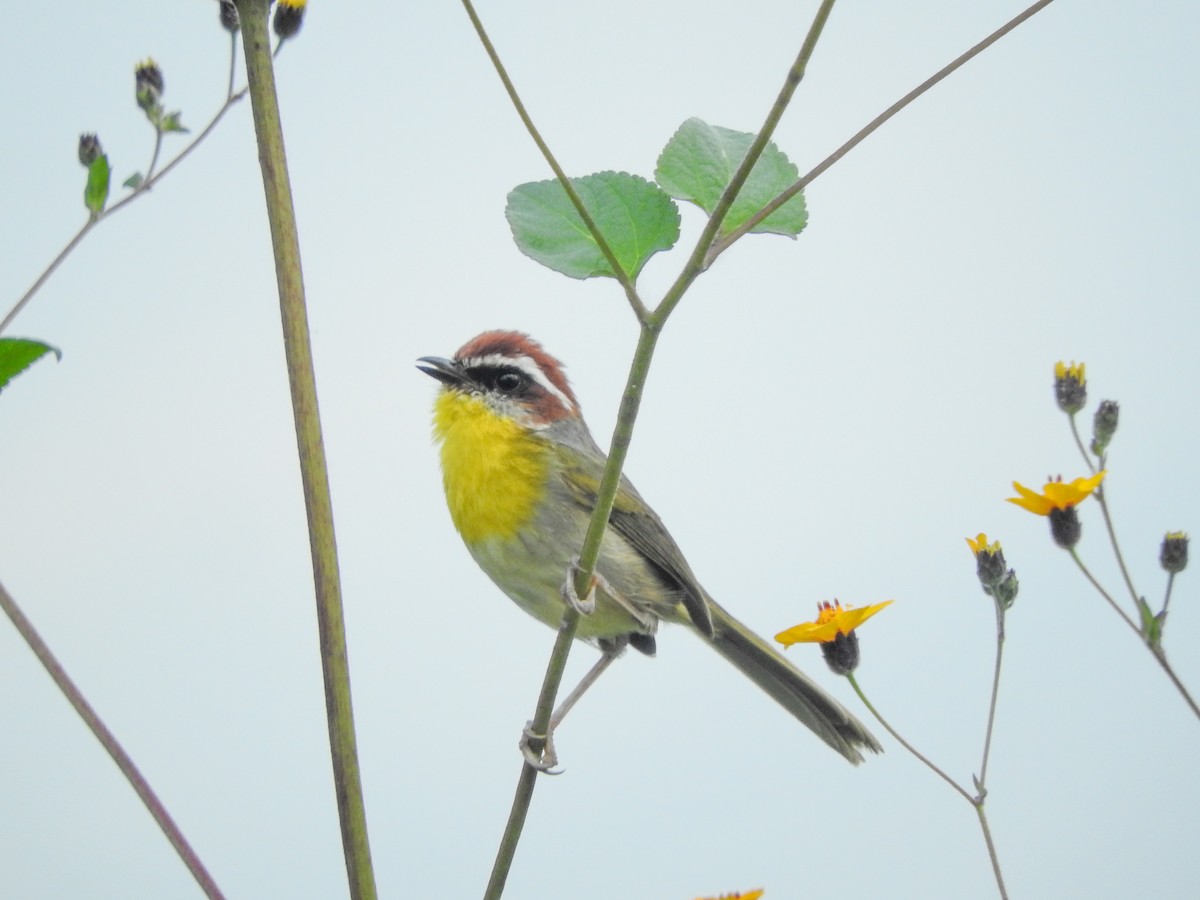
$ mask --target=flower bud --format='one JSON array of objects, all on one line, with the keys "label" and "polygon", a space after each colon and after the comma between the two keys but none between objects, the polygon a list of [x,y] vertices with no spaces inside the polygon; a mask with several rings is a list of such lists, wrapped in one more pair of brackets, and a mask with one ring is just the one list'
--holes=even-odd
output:
[{"label": "flower bud", "polygon": [[151,57],[135,66],[135,93],[138,106],[146,112],[150,112],[159,106],[164,87],[164,82],[161,70]]},{"label": "flower bud", "polygon": [[102,146],[98,137],[95,133],[85,133],[80,135],[78,146],[78,157],[81,164],[85,167],[89,167],[103,152]]},{"label": "flower bud", "polygon": [[1188,561],[1188,551],[1189,539],[1187,534],[1183,532],[1171,532],[1166,534],[1163,540],[1160,553],[1160,563],[1163,569],[1172,574],[1177,574],[1186,568]]},{"label": "flower bud", "polygon": [[1093,440],[1091,444],[1091,451],[1100,457],[1106,450],[1117,429],[1119,417],[1119,406],[1116,401],[1102,400],[1095,414],[1094,423]]},{"label": "flower bud", "polygon": [[1055,366],[1055,390],[1056,400],[1059,408],[1070,415],[1077,413],[1085,406],[1087,401],[1085,367],[1083,363],[1067,365],[1060,361]]},{"label": "flower bud", "polygon": [[856,669],[860,660],[858,636],[852,631],[848,633],[838,632],[832,640],[822,642],[820,646],[825,661],[834,673],[840,675],[847,675]]},{"label": "flower bud", "polygon": [[993,585],[985,588],[985,592],[994,597],[1004,610],[1010,609],[1014,603],[1020,586],[1014,569],[1008,569],[1000,579]]},{"label": "flower bud", "polygon": [[278,0],[273,21],[273,29],[275,33],[282,41],[292,37],[300,31],[307,0]]},{"label": "flower bud", "polygon": [[236,33],[240,27],[240,21],[237,8],[234,0],[220,0],[219,7],[219,16],[220,22],[223,28],[231,33]]},{"label": "flower bud", "polygon": [[1051,509],[1048,514],[1052,537],[1059,546],[1065,549],[1071,549],[1077,544],[1081,536],[1081,526],[1075,505],[1069,507]]}]

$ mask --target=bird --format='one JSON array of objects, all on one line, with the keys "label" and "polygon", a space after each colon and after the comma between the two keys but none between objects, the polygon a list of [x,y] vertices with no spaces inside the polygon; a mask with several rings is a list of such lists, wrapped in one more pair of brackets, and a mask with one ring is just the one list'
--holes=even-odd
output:
[{"label": "bird", "polygon": [[855,765],[863,761],[863,751],[881,752],[878,741],[848,710],[787,660],[781,653],[722,607],[703,588],[667,528],[626,477],[622,475],[588,596],[580,600],[572,585],[607,457],[592,437],[561,363],[526,332],[492,329],[469,340],[450,358],[428,356],[417,359],[417,368],[441,383],[434,405],[433,426],[451,520],[477,564],[520,608],[551,628],[559,628],[568,602],[581,610],[575,637],[600,649],[601,659],[553,716],[544,759],[528,748],[528,727],[521,748],[532,765],[545,769],[557,761],[549,738],[579,695],[628,647],[654,657],[659,622],[686,626],[837,752]]}]

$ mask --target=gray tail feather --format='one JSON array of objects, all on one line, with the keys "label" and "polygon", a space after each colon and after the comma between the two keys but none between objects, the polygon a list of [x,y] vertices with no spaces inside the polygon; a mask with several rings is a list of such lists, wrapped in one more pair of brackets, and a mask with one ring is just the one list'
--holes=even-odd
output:
[{"label": "gray tail feather", "polygon": [[835,699],[795,667],[768,643],[710,599],[709,603],[715,634],[709,641],[718,652],[830,746],[856,765],[864,760],[859,748],[882,753],[882,747],[869,731]]}]

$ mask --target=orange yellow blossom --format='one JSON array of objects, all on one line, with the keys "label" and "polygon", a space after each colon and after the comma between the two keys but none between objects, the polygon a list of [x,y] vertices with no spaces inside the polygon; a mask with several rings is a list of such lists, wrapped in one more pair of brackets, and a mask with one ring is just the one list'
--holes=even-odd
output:
[{"label": "orange yellow blossom", "polygon": [[894,601],[890,600],[860,608],[844,607],[836,600],[831,603],[822,603],[816,621],[798,624],[776,635],[774,639],[786,647],[796,643],[830,642],[835,640],[839,633],[848,634],[876,613]]},{"label": "orange yellow blossom", "polygon": [[975,539],[969,538],[965,539],[969,545],[972,552],[977,558],[981,552],[986,552],[993,555],[1000,552],[1000,542],[996,541],[989,544],[985,533],[979,533]]},{"label": "orange yellow blossom", "polygon": [[1029,489],[1014,481],[1013,486],[1020,496],[1007,500],[1037,515],[1048,516],[1054,509],[1063,510],[1074,506],[1086,499],[1100,484],[1107,472],[1103,470],[1088,478],[1077,478],[1066,484],[1060,480],[1047,482],[1040,494]]},{"label": "orange yellow blossom", "polygon": [[747,892],[741,893],[724,894],[716,898],[697,898],[697,900],[759,900],[764,894],[764,889],[756,889]]}]

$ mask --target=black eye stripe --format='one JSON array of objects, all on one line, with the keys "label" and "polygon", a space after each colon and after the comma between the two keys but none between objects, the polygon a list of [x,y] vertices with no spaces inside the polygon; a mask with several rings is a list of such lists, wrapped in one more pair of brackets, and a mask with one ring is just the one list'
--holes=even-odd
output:
[{"label": "black eye stripe", "polygon": [[515,367],[486,365],[468,368],[468,373],[474,381],[486,390],[492,390],[507,394],[513,394],[520,393],[530,385],[530,378],[526,373]]}]

